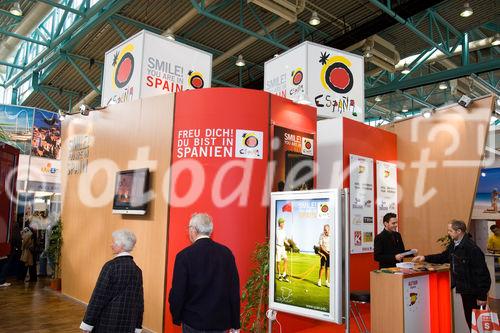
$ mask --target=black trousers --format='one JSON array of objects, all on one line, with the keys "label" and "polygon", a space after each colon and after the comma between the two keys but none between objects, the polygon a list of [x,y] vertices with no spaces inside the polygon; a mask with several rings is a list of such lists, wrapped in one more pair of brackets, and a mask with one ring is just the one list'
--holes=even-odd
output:
[{"label": "black trousers", "polygon": [[221,331],[217,330],[198,330],[187,325],[183,323],[182,326],[182,332],[185,333],[223,333],[228,332],[225,330]]},{"label": "black trousers", "polygon": [[477,297],[476,295],[466,294],[461,294],[462,302],[466,321],[470,330],[471,328],[472,309],[479,309],[479,307],[477,304]]}]

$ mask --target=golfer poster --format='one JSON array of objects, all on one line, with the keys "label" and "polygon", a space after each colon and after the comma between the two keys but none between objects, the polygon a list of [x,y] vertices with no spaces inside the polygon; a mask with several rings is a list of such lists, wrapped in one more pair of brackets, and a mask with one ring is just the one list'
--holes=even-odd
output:
[{"label": "golfer poster", "polygon": [[271,194],[271,229],[270,250],[271,254],[270,271],[270,291],[269,300],[270,308],[281,311],[332,322],[341,321],[341,260],[341,211],[340,196],[337,190],[319,190],[312,191],[276,192]]}]

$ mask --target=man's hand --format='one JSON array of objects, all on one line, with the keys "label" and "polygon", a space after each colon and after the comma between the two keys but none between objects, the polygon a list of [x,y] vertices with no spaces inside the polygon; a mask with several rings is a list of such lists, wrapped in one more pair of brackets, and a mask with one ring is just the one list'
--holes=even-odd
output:
[{"label": "man's hand", "polygon": [[400,254],[397,254],[396,256],[395,254],[395,258],[397,261],[401,261],[404,257]]},{"label": "man's hand", "polygon": [[477,300],[477,305],[480,306],[485,306],[487,305],[487,301]]},{"label": "man's hand", "polygon": [[425,256],[420,256],[422,255],[418,256],[417,256],[412,259],[412,262],[421,262],[425,261]]}]

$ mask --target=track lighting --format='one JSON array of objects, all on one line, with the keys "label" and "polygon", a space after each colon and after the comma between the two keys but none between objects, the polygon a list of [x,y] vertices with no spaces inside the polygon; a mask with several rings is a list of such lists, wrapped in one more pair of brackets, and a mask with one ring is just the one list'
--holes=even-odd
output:
[{"label": "track lighting", "polygon": [[23,13],[20,6],[19,2],[14,2],[10,10],[10,13],[13,15],[18,16],[22,16],[23,14]]},{"label": "track lighting", "polygon": [[471,16],[473,14],[473,10],[470,6],[469,2],[465,2],[464,5],[464,7],[461,13],[460,12],[460,16],[465,18]]}]

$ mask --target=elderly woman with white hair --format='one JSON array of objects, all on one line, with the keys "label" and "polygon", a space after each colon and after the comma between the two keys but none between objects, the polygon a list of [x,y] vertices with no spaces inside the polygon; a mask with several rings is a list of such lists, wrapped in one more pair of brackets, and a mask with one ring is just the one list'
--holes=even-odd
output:
[{"label": "elderly woman with white hair", "polygon": [[92,295],[83,320],[79,328],[85,332],[101,332],[140,333],[142,330],[142,324],[144,307],[142,270],[135,264],[130,253],[134,247],[136,242],[136,236],[130,231],[123,229],[112,233],[113,242],[111,248],[115,256],[103,266]]}]

